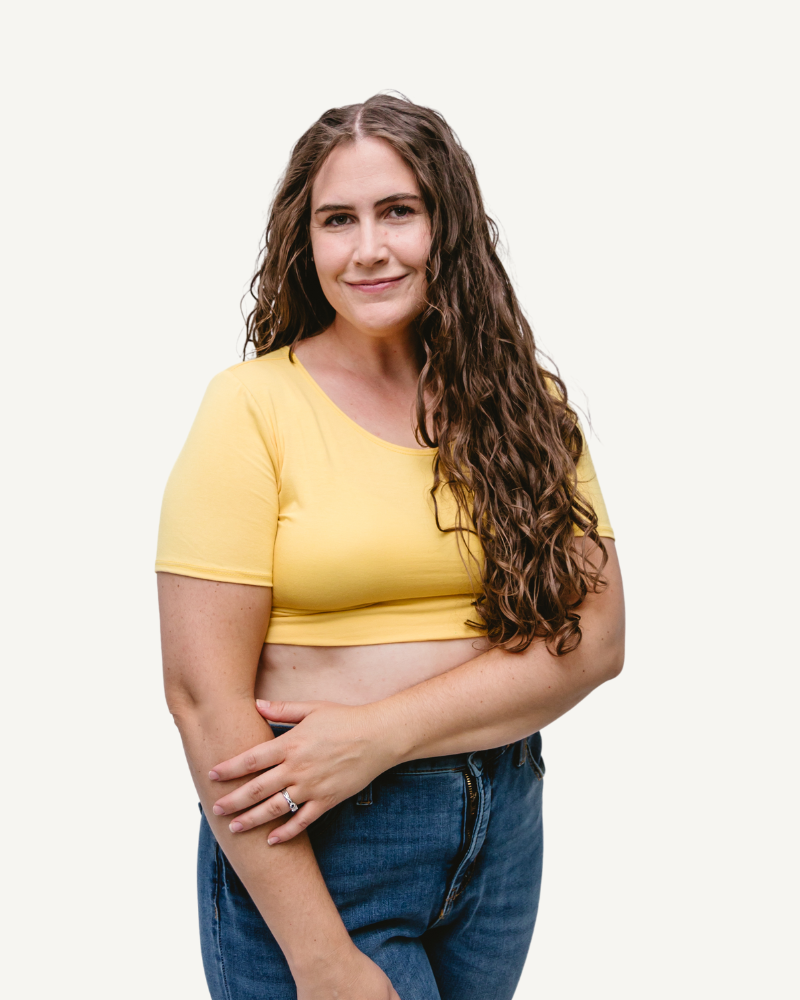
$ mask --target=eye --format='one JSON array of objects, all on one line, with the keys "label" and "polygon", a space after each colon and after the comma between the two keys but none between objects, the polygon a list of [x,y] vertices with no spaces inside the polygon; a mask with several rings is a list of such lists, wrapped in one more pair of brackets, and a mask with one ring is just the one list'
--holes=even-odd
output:
[{"label": "eye", "polygon": [[414,209],[408,205],[400,204],[391,207],[389,210],[390,213],[394,212],[396,218],[406,218],[416,213]]},{"label": "eye", "polygon": [[325,221],[325,225],[336,228],[347,223],[350,217],[348,215],[340,214],[329,216]]}]

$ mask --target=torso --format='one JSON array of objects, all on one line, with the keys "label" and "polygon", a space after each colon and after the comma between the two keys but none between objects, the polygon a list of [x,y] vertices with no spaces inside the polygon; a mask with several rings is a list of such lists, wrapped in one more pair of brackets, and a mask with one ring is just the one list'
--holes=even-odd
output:
[{"label": "torso", "polygon": [[[263,646],[256,682],[256,697],[268,700],[327,700],[354,705],[374,702],[450,669],[479,655],[487,647],[484,637],[348,646],[308,646],[268,643]],[[322,336],[299,343],[294,349],[304,366],[334,403],[354,421],[373,434],[389,442],[407,447],[419,447],[412,430],[417,378],[411,376],[398,383],[372,382],[353,375],[331,361]]]},{"label": "torso", "polygon": [[256,682],[256,697],[268,700],[288,700],[293,701],[324,700],[353,705],[364,704],[380,700],[415,684],[444,672],[480,654],[486,647],[484,638],[457,639],[351,646],[322,647],[278,644],[269,643],[263,646]]}]

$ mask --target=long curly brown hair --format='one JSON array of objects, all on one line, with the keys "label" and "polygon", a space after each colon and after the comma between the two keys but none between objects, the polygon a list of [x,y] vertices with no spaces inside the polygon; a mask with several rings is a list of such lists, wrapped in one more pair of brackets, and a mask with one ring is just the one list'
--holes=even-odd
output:
[{"label": "long curly brown hair", "polygon": [[[323,294],[311,255],[309,230],[311,186],[324,160],[337,145],[369,136],[388,141],[414,171],[430,218],[431,247],[427,270],[427,302],[415,324],[423,362],[417,386],[415,435],[420,444],[434,449],[432,495],[438,529],[476,535],[485,554],[481,585],[474,588],[473,604],[481,620],[466,623],[486,634],[490,645],[521,653],[539,636],[558,656],[571,651],[582,641],[578,608],[588,592],[600,589],[605,583],[601,575],[607,557],[591,502],[578,491],[576,465],[585,445],[562,379],[539,364],[534,338],[497,251],[498,227],[486,214],[472,161],[440,113],[403,98],[380,94],[363,103],[328,110],[298,139],[274,197],[260,256],[249,292],[255,301],[246,321],[245,356],[266,354],[288,345],[318,333],[333,323],[335,312]],[[456,524],[447,528],[440,524],[437,492],[444,483],[456,501]],[[585,539],[591,539],[603,553],[599,566],[589,559]],[[574,545],[575,528],[584,534],[584,547]],[[429,406],[432,435],[426,428],[426,396]]]}]

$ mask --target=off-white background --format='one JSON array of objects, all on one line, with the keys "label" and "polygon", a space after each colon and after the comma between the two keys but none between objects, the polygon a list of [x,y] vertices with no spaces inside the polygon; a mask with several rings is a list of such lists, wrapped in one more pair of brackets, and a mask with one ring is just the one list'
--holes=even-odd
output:
[{"label": "off-white background", "polygon": [[796,997],[796,705],[797,435],[792,423],[798,324],[798,9],[790,2],[421,3],[88,2],[19,4],[5,15],[2,36],[3,429],[5,433],[3,762],[6,847],[3,866],[4,992],[14,998],[205,998],[197,937],[193,877],[197,811],[179,740],[162,702],[153,563],[160,493],[209,378],[237,360],[243,337],[238,302],[250,276],[270,197],[293,141],[326,108],[393,87],[444,112],[475,160],[489,209],[502,225],[513,275],[538,336],[593,419],[592,448],[618,537],[629,606],[629,647],[624,674],[546,731],[546,861],[540,918],[517,1000]]}]

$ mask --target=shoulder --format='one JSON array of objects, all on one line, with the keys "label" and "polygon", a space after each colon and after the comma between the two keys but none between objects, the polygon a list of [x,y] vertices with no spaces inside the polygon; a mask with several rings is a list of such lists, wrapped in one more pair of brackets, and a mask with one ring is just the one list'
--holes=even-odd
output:
[{"label": "shoulder", "polygon": [[289,351],[288,347],[283,347],[271,353],[252,359],[238,363],[218,373],[212,381],[216,381],[233,386],[237,384],[254,393],[261,391],[278,388],[291,378],[293,366],[288,357]]},{"label": "shoulder", "polygon": [[566,403],[564,385],[560,378],[557,379],[552,373],[543,370],[542,376],[545,387],[549,395],[555,400],[561,403]]},{"label": "shoulder", "polygon": [[238,363],[217,373],[210,381],[206,394],[206,400],[221,406],[227,405],[233,408],[256,410],[271,422],[277,409],[282,407],[297,383],[296,366],[288,359],[288,346],[259,357]]}]

